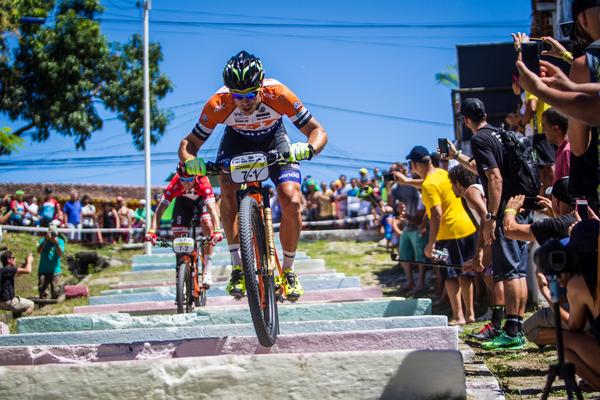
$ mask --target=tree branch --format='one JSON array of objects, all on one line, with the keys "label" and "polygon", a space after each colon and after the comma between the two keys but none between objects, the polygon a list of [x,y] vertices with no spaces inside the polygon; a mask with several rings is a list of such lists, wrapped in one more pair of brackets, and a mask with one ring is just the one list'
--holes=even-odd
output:
[{"label": "tree branch", "polygon": [[32,122],[10,133],[16,136],[20,136],[25,132],[35,126],[35,123]]}]

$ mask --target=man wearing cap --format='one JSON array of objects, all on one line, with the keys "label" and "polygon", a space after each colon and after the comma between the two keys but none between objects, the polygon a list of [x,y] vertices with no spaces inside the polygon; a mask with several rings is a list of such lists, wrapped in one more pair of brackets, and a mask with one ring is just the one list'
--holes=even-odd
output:
[{"label": "man wearing cap", "polygon": [[[422,200],[430,221],[429,239],[424,250],[424,255],[429,258],[434,258],[434,250],[447,249],[449,255],[448,264],[460,265],[473,257],[476,243],[476,229],[464,208],[460,199],[454,194],[447,171],[434,167],[431,161],[430,153],[424,146],[415,146],[406,158],[411,161],[411,170],[424,179],[422,185]],[[449,323],[453,325],[461,325],[467,323],[474,322],[473,297],[473,286],[472,277],[452,269],[446,269],[447,278],[445,283],[453,313],[453,318]],[[394,172],[395,179],[400,182],[401,180],[398,172]],[[464,301],[466,309],[464,313],[460,298]]]},{"label": "man wearing cap", "polygon": [[17,190],[15,193],[15,198],[11,201],[10,206],[12,213],[9,221],[11,225],[15,225],[19,226],[23,225],[24,217],[26,212],[27,206],[23,199],[24,195],[24,190]]},{"label": "man wearing cap", "polygon": [[541,245],[551,238],[562,238],[568,236],[569,227],[577,221],[575,214],[575,199],[568,193],[569,177],[563,177],[556,182],[548,191],[552,196],[552,200],[542,196],[538,196],[538,203],[546,207],[543,211],[551,217],[538,220],[530,224],[526,223],[520,223],[516,217],[523,206],[525,196],[521,195],[510,198],[506,206],[503,222],[504,231],[507,238],[515,240],[528,241],[536,241]]},{"label": "man wearing cap", "polygon": [[[527,298],[527,277],[528,248],[525,242],[513,240],[506,237],[501,223],[497,225],[497,221],[502,221],[507,199],[502,198],[503,188],[503,178],[512,179],[505,175],[504,154],[503,145],[499,133],[487,123],[487,116],[483,102],[477,98],[467,98],[461,104],[460,113],[466,126],[473,132],[471,145],[479,176],[482,182],[487,200],[487,213],[480,232],[479,245],[492,245],[492,259],[494,280],[503,282],[505,296],[506,316],[504,327],[493,340],[483,343],[482,347],[489,350],[498,349],[522,349],[526,343],[522,331],[522,324]],[[525,223],[529,215],[519,214],[515,216],[519,223]],[[474,260],[474,266],[482,269],[481,260]],[[501,313],[501,304],[495,304],[491,307]]]}]

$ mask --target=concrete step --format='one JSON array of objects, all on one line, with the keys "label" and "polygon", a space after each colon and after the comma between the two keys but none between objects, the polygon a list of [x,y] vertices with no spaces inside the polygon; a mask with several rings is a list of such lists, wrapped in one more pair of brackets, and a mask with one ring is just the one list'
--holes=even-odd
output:
[{"label": "concrete step", "polygon": [[[19,334],[0,336],[0,346],[58,346],[88,344],[115,344],[175,341],[204,338],[220,338],[228,336],[246,336],[255,337],[254,325],[249,324],[204,325],[192,326],[102,330]],[[280,327],[280,335],[333,332],[366,331],[408,328],[443,327],[447,326],[447,318],[443,316],[411,316],[405,317],[374,318],[332,321],[303,321],[281,322]],[[7,364],[9,357],[7,351],[0,348],[0,365]],[[424,342],[411,343],[412,348],[426,348]],[[427,337],[428,333],[424,332],[423,336]],[[38,353],[33,350],[32,354]]]},{"label": "concrete step", "polygon": [[[37,365],[45,363],[67,363],[70,355],[75,352],[76,356],[71,359],[72,364],[82,358],[96,362],[136,360],[139,354],[159,354],[163,357],[174,358],[225,355],[273,354],[282,353],[316,353],[342,351],[349,348],[355,351],[390,350],[397,349],[458,350],[458,329],[454,327],[429,327],[425,328],[408,328],[359,331],[293,334],[278,336],[277,344],[270,348],[264,348],[254,336],[231,336],[207,337],[170,341],[153,341],[149,340],[133,343],[97,344],[81,344],[74,346],[14,346],[0,347],[0,365]],[[44,353],[44,357],[37,356],[41,349]]]},{"label": "concrete step", "polygon": [[[238,306],[203,308],[189,314],[136,316],[121,313],[101,314],[74,314],[21,318],[17,320],[17,333],[59,332],[93,330],[130,329],[136,328],[231,324],[251,323],[251,317],[247,306]],[[279,318],[281,322],[294,321],[339,320],[401,316],[408,316],[431,315],[431,299],[412,299],[408,300],[386,299],[377,300],[352,302],[331,303],[291,304],[279,306]]]},{"label": "concrete step", "polygon": [[[135,302],[158,301],[175,301],[175,287],[162,287],[150,292],[130,293],[109,295],[95,296],[89,297],[89,305],[130,303]],[[360,277],[346,277],[341,279],[336,278],[332,279],[310,280],[303,284],[305,292],[319,290],[332,290],[344,288],[360,288]],[[207,292],[207,297],[229,296],[226,290],[226,285],[222,284],[218,284],[211,287]],[[131,289],[122,289],[126,291]]]},{"label": "concrete step", "polygon": [[[233,355],[197,358],[161,359],[159,355],[148,352],[138,354],[139,361],[87,363],[83,359],[79,365],[48,365],[35,368],[23,367],[0,367],[0,399],[31,399],[36,398],[69,400],[92,399],[114,400],[119,399],[167,399],[176,398],[180,400],[239,398],[242,392],[244,399],[383,399],[466,399],[465,378],[461,353],[454,350],[431,351],[397,350],[368,351],[296,354]],[[56,382],[69,382],[58,386]]]},{"label": "concrete step", "polygon": [[[121,273],[119,277],[121,282],[133,282],[149,280],[163,280],[174,279],[174,270],[170,269],[165,270],[148,271],[126,272]],[[336,269],[319,268],[304,268],[296,270],[298,274],[303,275],[329,273],[335,273]],[[228,280],[231,273],[231,267],[229,266],[223,267],[217,266],[212,268],[213,278],[218,277],[226,277]]]},{"label": "concrete step", "polygon": [[[170,253],[147,255],[134,255],[132,258],[132,264],[145,263],[150,263],[175,262],[175,253],[172,252]],[[228,250],[224,252],[218,251],[213,252],[213,259],[216,260],[230,259],[230,255]],[[304,252],[296,252],[296,259],[306,259],[310,257]],[[278,254],[282,254],[281,249],[278,249]]]},{"label": "concrete step", "polygon": [[[132,266],[132,271],[150,271],[154,270],[175,269],[175,261],[170,263],[156,263],[134,264]],[[306,259],[302,260],[296,260],[293,266],[299,270],[305,268],[325,268],[325,260],[321,259]],[[231,261],[227,260],[228,261],[217,262],[213,262],[213,267],[224,266],[229,266]]]},{"label": "concrete step", "polygon": [[[351,280],[343,274],[334,273],[336,274],[330,274],[312,275],[304,276],[300,279],[305,290],[323,290],[341,288],[345,287],[355,287],[353,283],[349,286],[346,286],[349,282],[354,282],[356,280]],[[173,281],[171,285],[149,286],[143,287],[127,288],[109,289],[101,291],[102,296],[116,295],[125,294],[144,293],[163,292],[167,291],[174,294],[176,289],[175,283]],[[228,281],[214,282],[209,290],[220,289],[224,289],[227,285]]]},{"label": "concrete step", "polygon": [[[121,282],[111,285],[111,289],[122,289],[147,288],[169,286],[175,286],[175,279],[172,275],[172,279],[144,280],[136,282]],[[299,277],[303,280],[331,278],[341,278],[346,275],[343,273],[334,273],[312,274],[306,274],[298,272]],[[216,283],[221,282],[228,282],[229,276],[213,276],[213,279]]]},{"label": "concrete step", "polygon": [[[127,313],[134,315],[142,315],[176,313],[176,308],[173,301],[164,301],[162,302],[149,302],[118,304],[86,306],[78,306],[74,307],[74,313],[112,313],[116,312]],[[383,294],[380,286],[370,286],[368,287],[343,289],[306,292],[301,299],[300,304],[305,304],[315,302],[333,302],[352,301],[382,298]],[[238,301],[230,296],[220,296],[207,298],[207,307],[220,306],[230,306],[246,304],[246,298]]]}]

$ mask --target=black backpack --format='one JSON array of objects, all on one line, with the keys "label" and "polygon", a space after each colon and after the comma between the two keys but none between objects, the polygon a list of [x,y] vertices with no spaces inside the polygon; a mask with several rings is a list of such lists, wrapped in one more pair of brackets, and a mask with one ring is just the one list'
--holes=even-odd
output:
[{"label": "black backpack", "polygon": [[506,200],[513,196],[520,195],[531,197],[537,196],[541,187],[541,181],[532,146],[528,139],[519,133],[496,128],[488,127],[499,134],[503,145],[504,161],[504,167],[502,171],[503,181],[503,185],[502,198]]}]

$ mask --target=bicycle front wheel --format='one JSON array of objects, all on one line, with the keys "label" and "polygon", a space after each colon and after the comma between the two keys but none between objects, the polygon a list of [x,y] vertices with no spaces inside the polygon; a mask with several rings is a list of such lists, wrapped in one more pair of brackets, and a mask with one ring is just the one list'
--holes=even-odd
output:
[{"label": "bicycle front wheel", "polygon": [[241,254],[248,301],[252,319],[259,342],[266,347],[270,347],[275,344],[279,328],[277,306],[274,287],[274,278],[269,273],[267,265],[267,249],[265,235],[265,229],[259,206],[255,199],[247,196],[241,200],[239,216],[239,230]]},{"label": "bicycle front wheel", "polygon": [[183,262],[178,265],[177,270],[176,297],[177,313],[182,313],[189,312],[193,311],[192,296],[192,288],[190,285],[191,281],[190,276],[190,267],[187,262]]}]

